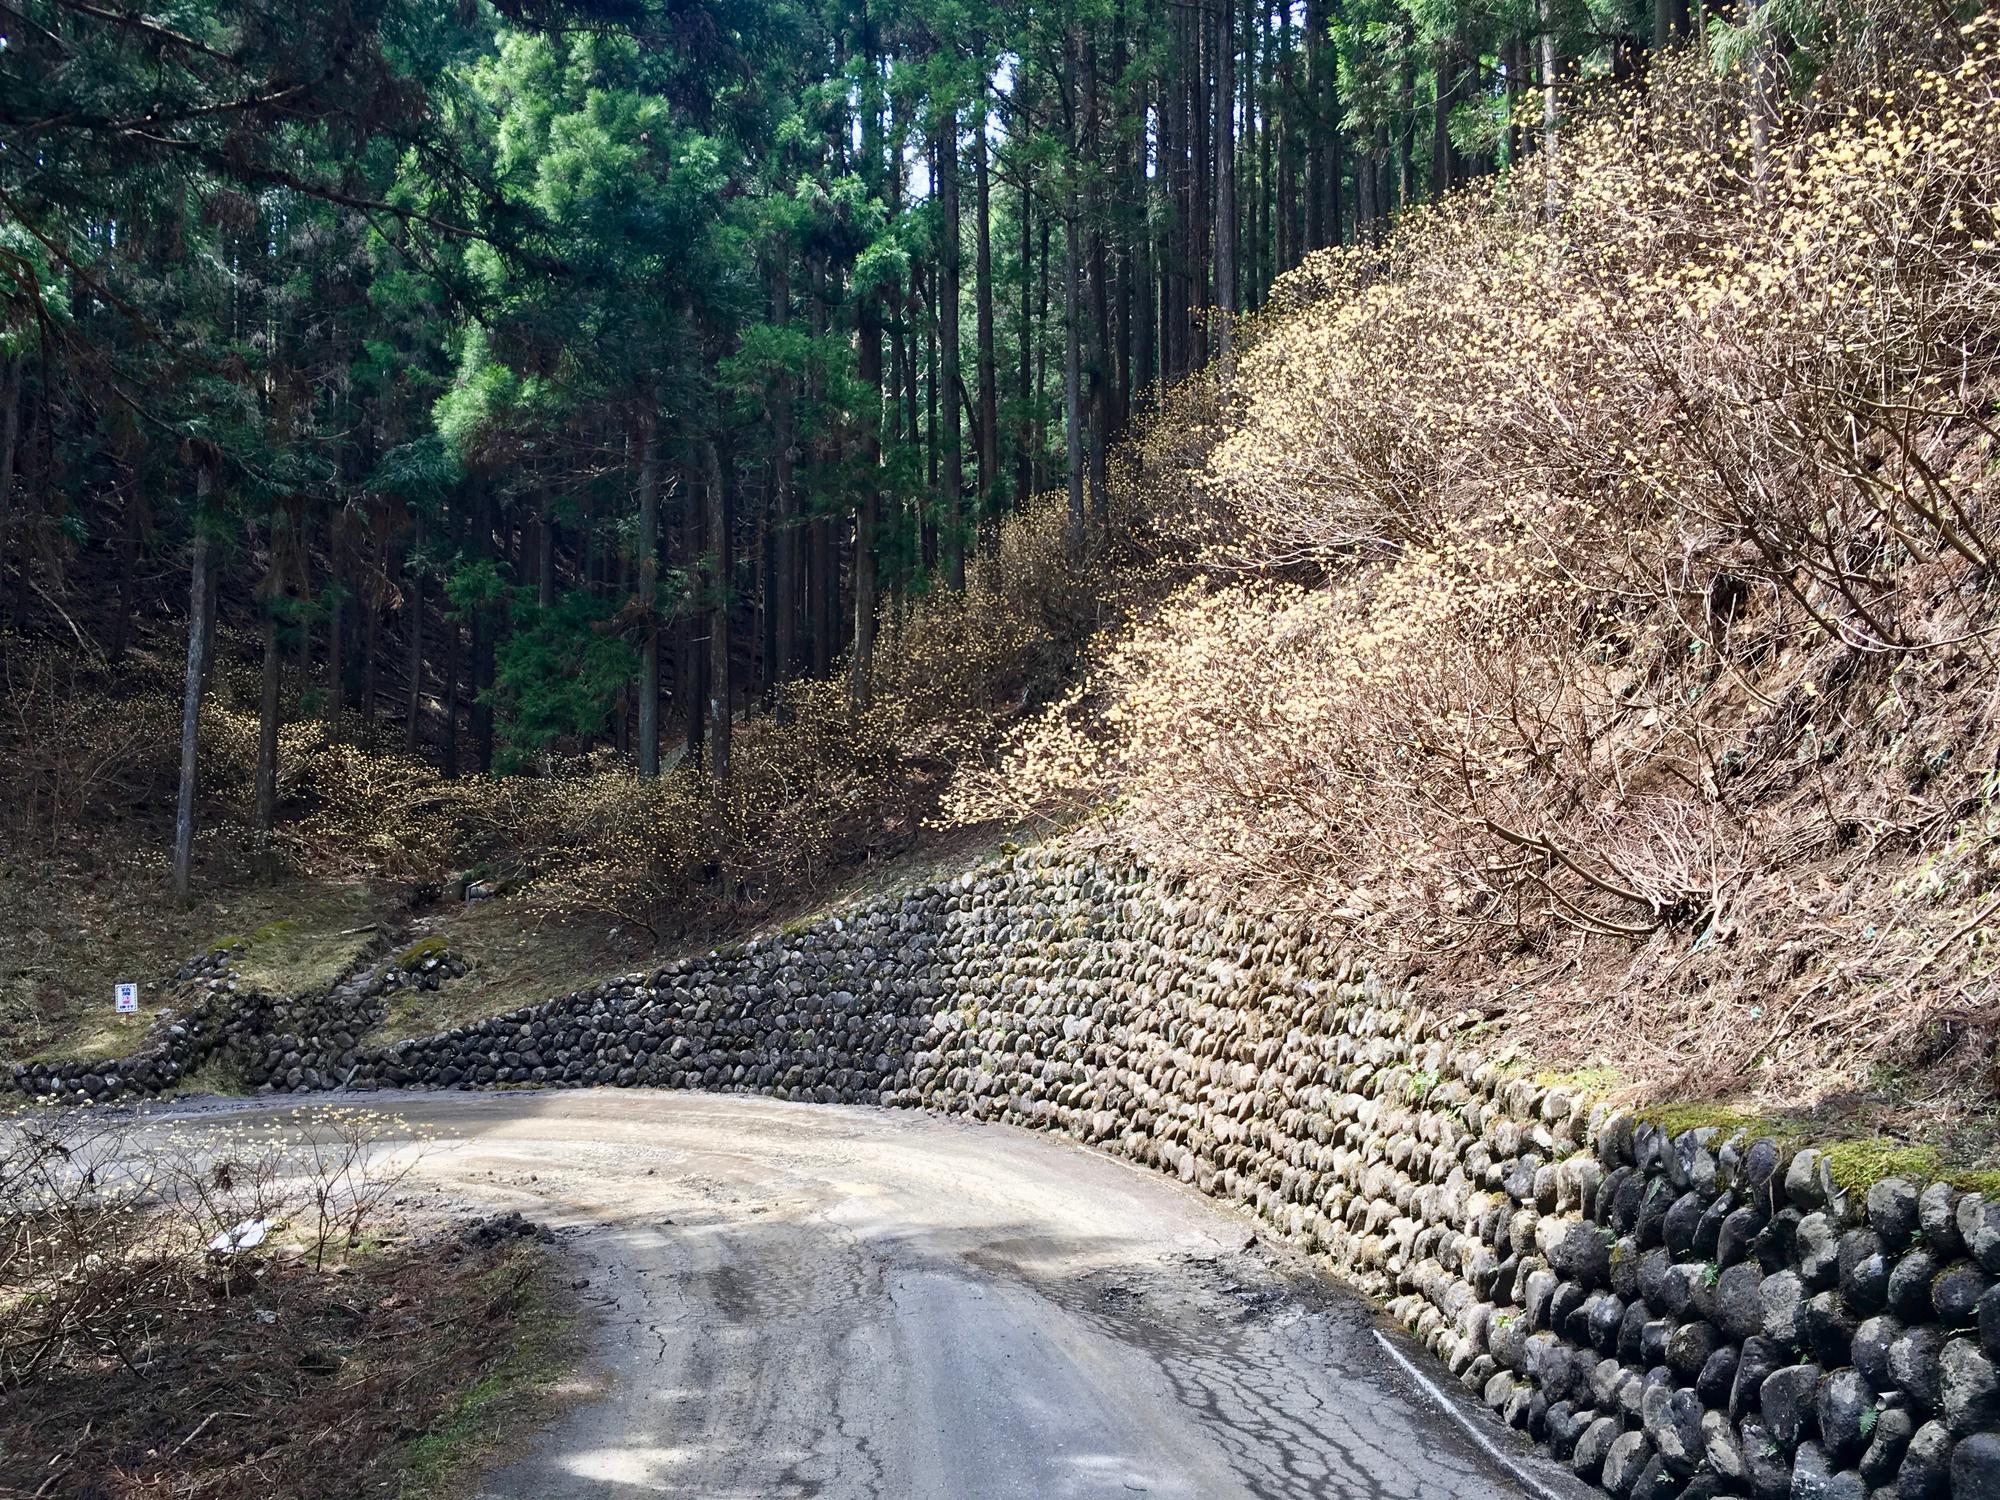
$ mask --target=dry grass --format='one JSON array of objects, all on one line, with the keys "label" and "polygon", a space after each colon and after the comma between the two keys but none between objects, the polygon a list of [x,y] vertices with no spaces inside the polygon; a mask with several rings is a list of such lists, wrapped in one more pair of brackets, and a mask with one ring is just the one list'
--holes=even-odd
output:
[{"label": "dry grass", "polygon": [[566,1361],[570,1304],[559,1292],[554,1256],[517,1219],[412,1231],[392,1207],[421,1146],[387,1140],[378,1117],[345,1109],[219,1122],[148,1122],[108,1112],[33,1110],[0,1119],[0,1493],[114,1500],[136,1497],[396,1496],[428,1492],[490,1442],[495,1415]]},{"label": "dry grass", "polygon": [[[225,942],[255,939],[241,966],[252,981],[280,993],[303,993],[331,982],[369,939],[351,930],[384,920],[399,904],[396,891],[378,882],[344,876],[328,879],[291,871],[268,883],[243,865],[232,870],[219,858],[191,908],[178,910],[165,895],[165,868],[142,843],[148,831],[108,816],[89,833],[78,828],[79,847],[55,857],[33,852],[0,865],[0,1059],[118,1055],[135,1044],[164,995],[163,981],[190,957]],[[113,985],[125,979],[142,984],[140,1017],[120,1018],[113,1011]]]},{"label": "dry grass", "polygon": [[420,932],[443,941],[471,965],[471,972],[432,991],[408,989],[390,996],[387,1018],[367,1038],[373,1045],[427,1035],[564,994],[595,981],[640,969],[650,969],[716,945],[814,921],[837,909],[978,865],[996,856],[1003,837],[985,828],[934,834],[906,853],[829,872],[824,880],[775,892],[767,899],[726,914],[675,941],[654,944],[646,934],[601,914],[526,910],[511,896],[448,908],[419,921]]},{"label": "dry grass", "polygon": [[251,987],[273,994],[304,996],[324,992],[346,974],[375,940],[389,894],[365,881],[351,881],[328,887],[323,901],[250,931],[237,938],[224,937],[216,946],[242,946],[233,966]]},{"label": "dry grass", "polygon": [[276,1266],[240,1292],[200,1304],[131,1308],[151,1329],[131,1368],[111,1359],[64,1365],[0,1406],[0,1492],[104,1500],[165,1496],[228,1500],[308,1495],[333,1500],[430,1495],[531,1410],[530,1387],[559,1369],[567,1344],[564,1283],[554,1254],[535,1241],[513,1238],[477,1247],[452,1232],[385,1244],[338,1274],[294,1262]]}]

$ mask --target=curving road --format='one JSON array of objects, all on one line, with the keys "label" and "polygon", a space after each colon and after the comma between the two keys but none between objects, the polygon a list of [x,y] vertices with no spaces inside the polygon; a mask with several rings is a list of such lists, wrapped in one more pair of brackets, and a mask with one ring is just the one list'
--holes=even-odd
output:
[{"label": "curving road", "polygon": [[1185,1500],[1476,1500],[1580,1495],[1570,1477],[1526,1451],[1476,1404],[1443,1408],[1410,1377],[1429,1357],[1399,1364],[1369,1306],[1252,1239],[1251,1224],[1166,1179],[1034,1133],[904,1112],[779,1103],[744,1097],[622,1091],[380,1096],[379,1107],[440,1135],[419,1169],[449,1199],[520,1211],[563,1228],[602,1313],[595,1354],[600,1396],[573,1406],[480,1491],[492,1500],[681,1496],[706,1500],[962,1500],[1153,1496]]}]

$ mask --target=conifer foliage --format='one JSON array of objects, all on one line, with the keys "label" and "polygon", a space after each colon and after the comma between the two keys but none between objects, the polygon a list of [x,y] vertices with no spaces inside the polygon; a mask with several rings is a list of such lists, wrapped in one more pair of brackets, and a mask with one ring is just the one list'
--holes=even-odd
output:
[{"label": "conifer foliage", "polygon": [[[1213,0],[1192,4],[784,0],[346,0],[0,0],[0,612],[18,766],[63,784],[45,713],[56,679],[116,681],[134,652],[181,657],[175,883],[193,879],[212,691],[244,667],[256,680],[249,820],[261,837],[300,815],[299,752],[408,754],[443,776],[548,772],[581,762],[727,785],[737,730],[799,683],[839,683],[850,714],[872,706],[917,613],[968,588],[1011,520],[1062,487],[1068,569],[1106,555],[1117,438],[1173,384],[1231,348],[1231,315],[1263,307],[1280,277],[1316,249],[1378,240],[1393,212],[1544,150],[1558,125],[1518,128],[1520,102],[1570,79],[1630,72],[1689,29],[1676,7],[1480,8]],[[74,781],[13,798],[27,823],[80,796]]]}]

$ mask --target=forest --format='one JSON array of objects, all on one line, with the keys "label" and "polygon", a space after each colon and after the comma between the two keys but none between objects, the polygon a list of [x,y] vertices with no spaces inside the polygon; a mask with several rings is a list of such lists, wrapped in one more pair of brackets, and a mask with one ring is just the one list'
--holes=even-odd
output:
[{"label": "forest", "polygon": [[58,1042],[99,947],[147,925],[146,958],[290,914],[306,883],[389,882],[406,905],[503,891],[524,920],[588,918],[623,936],[575,960],[599,966],[791,910],[859,871],[1059,829],[1256,906],[1338,926],[1390,969],[1505,995],[1492,1008],[1563,1067],[1605,1064],[1592,998],[1610,984],[1653,997],[1622,1069],[1679,1090],[1872,1088],[1981,1107],[1995,1028],[1994,375],[1997,103],[1991,14],[1896,3],[1325,0],[956,4],[954,0],[494,0],[490,3],[3,0],[0,15],[0,793],[11,961],[6,1029],[23,1053]]},{"label": "forest", "polygon": [[675,767],[726,782],[734,725],[795,679],[840,680],[854,705],[871,699],[879,634],[924,599],[965,588],[968,568],[1043,491],[1065,490],[1071,558],[1103,546],[1109,450],[1162,391],[1228,348],[1232,315],[1263,306],[1276,279],[1316,248],[1377,239],[1396,210],[1505,168],[1555,125],[1561,81],[1629,74],[1700,21],[1663,3],[1654,14],[1265,4],[1011,6],[743,4],[188,4],[155,11],[35,0],[2,11],[0,205],[6,307],[0,369],[0,608],[10,631],[8,700],[20,706],[40,672],[116,667],[187,620],[174,881],[186,891],[201,787],[196,727],[219,652],[259,657],[250,826],[268,836],[279,811],[287,728],[313,720],[329,739],[419,756],[443,775],[533,772],[607,752],[648,778]]},{"label": "forest", "polygon": [[1991,1500],[2000,1495],[2000,6],[1976,0],[0,0],[0,1494],[117,1497],[697,1494],[1571,1494],[1573,1478],[1626,1500]]}]

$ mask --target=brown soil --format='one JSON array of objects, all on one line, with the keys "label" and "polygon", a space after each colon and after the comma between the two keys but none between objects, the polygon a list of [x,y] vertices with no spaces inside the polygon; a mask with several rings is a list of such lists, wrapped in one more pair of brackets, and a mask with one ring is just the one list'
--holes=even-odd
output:
[{"label": "brown soil", "polygon": [[[249,868],[217,869],[185,910],[171,902],[164,868],[149,853],[116,857],[120,829],[103,827],[88,845],[56,858],[0,855],[0,1061],[54,1056],[118,1055],[137,1043],[169,977],[189,958],[221,944],[243,940],[250,948],[238,964],[250,981],[291,994],[330,985],[369,941],[367,929],[396,907],[394,888],[366,880],[328,880],[286,871],[267,881]],[[113,986],[122,980],[141,984],[141,1015],[119,1018],[113,1008]]]}]

